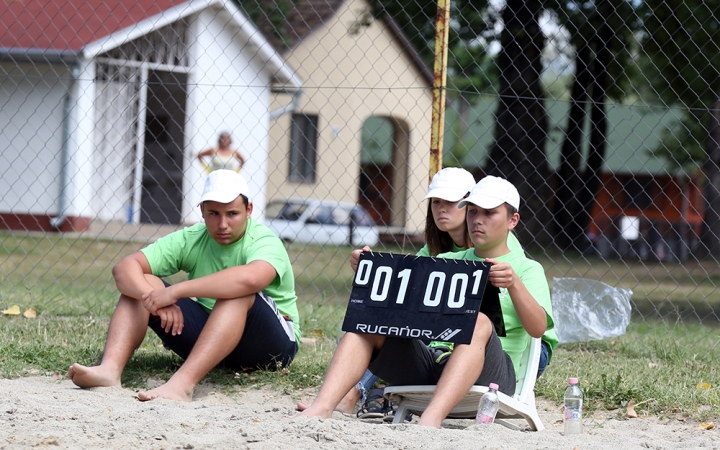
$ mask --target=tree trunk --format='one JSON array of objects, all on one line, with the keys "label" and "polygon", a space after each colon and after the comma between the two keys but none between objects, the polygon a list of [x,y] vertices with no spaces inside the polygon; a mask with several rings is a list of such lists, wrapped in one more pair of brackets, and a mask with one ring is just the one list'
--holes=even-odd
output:
[{"label": "tree trunk", "polygon": [[538,244],[545,249],[550,245],[552,239],[546,227],[552,217],[548,206],[550,202],[550,188],[548,181],[550,170],[545,151],[545,143],[547,135],[547,118],[540,79],[541,68],[541,53],[544,43],[544,37],[538,23],[541,8],[538,0],[508,0],[502,16],[505,26],[501,38],[502,49],[498,57],[498,64],[500,81],[499,96],[494,134],[495,141],[491,147],[485,173],[506,178],[516,186],[522,199],[520,211],[524,227],[518,229],[523,245]]},{"label": "tree trunk", "polygon": [[571,91],[571,103],[565,135],[561,151],[561,158],[558,171],[554,210],[555,231],[555,244],[561,251],[571,249],[574,242],[583,235],[583,229],[579,227],[575,219],[580,207],[576,196],[582,186],[581,171],[583,132],[585,121],[587,117],[587,103],[591,79],[589,67],[592,54],[589,41],[578,48],[575,60],[576,71]]},{"label": "tree trunk", "polygon": [[[607,144],[606,134],[607,130],[607,117],[605,111],[605,103],[608,78],[607,69],[611,57],[611,53],[608,47],[611,36],[608,35],[611,30],[603,25],[596,38],[596,55],[593,69],[594,79],[592,85],[592,98],[590,119],[591,123],[591,129],[589,151],[586,167],[583,178],[584,186],[580,189],[578,198],[581,208],[576,218],[577,224],[584,234],[588,227],[591,219],[592,210],[600,183],[600,179],[604,163]],[[584,249],[587,243],[583,234],[575,242],[575,246],[580,249]]]},{"label": "tree trunk", "polygon": [[699,257],[711,256],[716,258],[720,250],[720,99],[717,100],[709,114],[710,118],[708,126],[709,133],[706,146],[707,158],[704,165],[704,171],[707,181],[704,187],[704,216],[701,241],[698,252]]}]

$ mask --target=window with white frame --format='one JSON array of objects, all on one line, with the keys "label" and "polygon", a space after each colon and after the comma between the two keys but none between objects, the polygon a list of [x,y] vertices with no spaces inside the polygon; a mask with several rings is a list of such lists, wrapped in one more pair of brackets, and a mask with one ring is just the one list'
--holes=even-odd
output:
[{"label": "window with white frame", "polygon": [[293,114],[291,127],[288,181],[302,183],[314,183],[316,175],[317,145],[318,137],[318,115],[297,114]]}]

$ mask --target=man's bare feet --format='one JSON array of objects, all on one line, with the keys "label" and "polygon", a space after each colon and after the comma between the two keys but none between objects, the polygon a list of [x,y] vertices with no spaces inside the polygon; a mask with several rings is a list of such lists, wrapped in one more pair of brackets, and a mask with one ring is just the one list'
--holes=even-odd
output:
[{"label": "man's bare feet", "polygon": [[307,409],[311,404],[300,402],[298,402],[295,409],[296,411],[300,411],[301,412]]},{"label": "man's bare feet", "polygon": [[87,367],[76,363],[68,369],[68,378],[76,385],[81,388],[100,387],[117,387],[121,386],[120,374],[115,371],[107,369],[102,366]]},{"label": "man's bare feet", "polygon": [[439,421],[439,422],[435,419],[426,418],[423,414],[418,421],[418,425],[431,427],[438,428],[438,429],[442,428],[442,420]]},{"label": "man's bare feet", "polygon": [[[335,408],[334,410],[341,413],[346,414],[354,414],[356,405],[361,396],[360,392],[357,389],[353,388],[341,401]],[[309,408],[312,404],[312,402],[308,403],[298,402],[296,409],[298,411],[303,411]]]},{"label": "man's bare feet", "polygon": [[149,401],[158,398],[162,398],[179,401],[191,402],[192,400],[193,388],[188,388],[180,386],[171,379],[163,385],[151,390],[139,393],[137,398],[141,401]]},{"label": "man's bare feet", "polygon": [[313,403],[305,408],[298,416],[305,417],[319,417],[325,419],[332,418],[332,410],[328,409],[322,409],[317,406]]}]

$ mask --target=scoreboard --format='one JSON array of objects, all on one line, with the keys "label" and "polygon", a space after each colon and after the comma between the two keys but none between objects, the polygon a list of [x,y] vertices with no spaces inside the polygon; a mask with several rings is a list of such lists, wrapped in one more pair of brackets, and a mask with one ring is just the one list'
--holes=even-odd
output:
[{"label": "scoreboard", "polygon": [[478,312],[487,315],[495,326],[497,334],[504,337],[505,331],[497,289],[487,282],[490,265],[484,262],[373,252],[363,252],[360,257],[342,329],[351,332],[383,335],[402,338],[418,338],[425,341],[436,340],[467,344],[471,340]]}]

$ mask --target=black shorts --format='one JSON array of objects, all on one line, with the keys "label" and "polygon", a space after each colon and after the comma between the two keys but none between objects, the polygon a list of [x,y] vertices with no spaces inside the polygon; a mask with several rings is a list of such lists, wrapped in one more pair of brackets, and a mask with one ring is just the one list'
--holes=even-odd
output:
[{"label": "black shorts", "polygon": [[[219,365],[238,371],[261,369],[275,370],[288,366],[292,361],[298,349],[295,339],[293,323],[291,319],[281,316],[273,299],[261,292],[256,295],[255,301],[248,314],[243,334],[237,346]],[[184,322],[182,334],[174,336],[161,328],[161,319],[155,315],[150,317],[149,325],[162,341],[165,346],[183,359],[188,357],[208,319],[209,315],[200,304],[188,298],[180,298],[176,304],[182,311]]]},{"label": "black shorts", "polygon": [[[383,347],[372,359],[368,369],[391,385],[436,385],[441,376],[450,355],[442,349],[430,348],[420,340],[416,339],[387,338]],[[485,354],[485,360],[482,372],[474,384],[484,386],[494,383],[498,384],[500,391],[508,395],[514,395],[516,384],[515,371],[511,358],[502,348],[501,342],[493,329]]]}]

